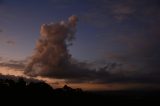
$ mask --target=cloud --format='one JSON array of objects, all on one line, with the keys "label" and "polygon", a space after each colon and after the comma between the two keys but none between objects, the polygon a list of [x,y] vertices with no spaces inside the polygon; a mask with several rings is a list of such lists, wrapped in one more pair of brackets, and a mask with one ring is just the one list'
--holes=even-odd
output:
[{"label": "cloud", "polygon": [[[110,0],[106,0],[92,1],[88,0],[88,5],[91,6],[91,7],[82,14],[80,18],[85,22],[89,24],[93,25],[97,27],[104,28],[104,27],[109,29],[110,27],[115,28],[115,26],[114,25],[118,23],[122,23],[134,21],[149,22],[151,22],[150,18],[151,20],[152,18],[152,22],[157,18],[158,20],[159,16],[159,1],[157,0],[148,1],[144,0],[138,1],[140,0],[113,0],[115,1]],[[150,20],[147,20],[148,19]]]},{"label": "cloud", "polygon": [[104,27],[108,28],[115,27],[112,25],[119,23],[117,22],[122,22],[127,20],[132,17],[133,17],[133,13],[134,15],[136,11],[136,8],[132,5],[136,2],[134,2],[131,0],[122,0],[116,1],[118,0],[113,1],[109,0],[101,0],[97,1],[93,0],[95,1],[88,0],[88,3],[86,0],[86,3],[92,7],[90,8],[83,13],[80,18],[85,22],[89,24],[93,25],[99,28],[104,28]]},{"label": "cloud", "polygon": [[131,2],[127,1],[129,2],[122,3],[120,4],[116,4],[110,7],[113,17],[118,20],[122,21],[126,19],[131,15],[134,14],[135,10],[135,8],[132,8]]},{"label": "cloud", "polygon": [[[107,52],[106,55],[106,59],[110,60],[111,61],[117,62],[122,64],[122,65],[121,69],[116,73],[120,72],[125,73],[125,76],[120,79],[119,80],[119,81],[128,82],[155,83],[160,84],[160,70],[159,72],[160,66],[160,58],[159,53],[160,55],[160,48],[159,50],[160,45],[159,42],[160,38],[160,34],[158,29],[160,25],[159,23],[160,21],[160,16],[159,12],[160,8],[156,5],[158,4],[156,0],[154,0],[154,3],[149,2],[147,1],[139,4],[137,9],[139,10],[134,13],[134,16],[136,20],[135,22],[137,26],[138,29],[131,29],[131,32],[126,29],[126,32],[120,32],[119,35],[113,38],[113,41],[120,49],[116,51]],[[138,7],[143,4],[145,6]]]},{"label": "cloud", "polygon": [[17,42],[16,41],[15,39],[10,36],[2,35],[0,37],[0,44],[3,44],[9,46],[15,46]]},{"label": "cloud", "polygon": [[12,46],[16,44],[16,42],[12,40],[7,40],[6,43],[7,44]]},{"label": "cloud", "polygon": [[24,78],[22,79],[28,83],[35,82],[35,83],[38,82],[44,82],[44,81],[32,78],[28,78],[20,76],[10,75],[4,75],[0,74],[0,80],[5,80],[3,79],[12,80],[16,82],[19,81],[17,80]]},{"label": "cloud", "polygon": [[159,13],[160,12],[158,12],[160,8],[159,7],[159,1],[157,0],[148,1],[142,0],[141,1],[135,0],[121,0],[121,2],[117,3],[119,2],[113,3],[110,7],[111,13],[113,17],[114,18],[121,21],[124,21],[128,19],[133,20],[137,20],[146,21],[144,20],[147,16],[147,18],[156,18]]},{"label": "cloud", "polygon": [[[60,22],[52,24],[43,25],[41,29],[41,35],[38,41],[36,46],[36,50],[31,59],[31,61],[28,65],[25,74],[33,76],[40,76],[52,78],[64,79],[69,82],[93,82],[110,83],[114,83],[118,82],[121,83],[125,82],[140,83],[160,83],[160,71],[159,73],[160,65],[160,59],[159,55],[160,51],[159,46],[160,48],[159,42],[160,38],[159,27],[160,16],[158,12],[160,9],[157,4],[150,1],[144,1],[126,0],[114,1],[105,0],[101,1],[97,1],[91,10],[86,11],[86,15],[85,13],[81,18],[92,24],[102,26],[100,27],[107,28],[114,27],[110,24],[118,25],[119,30],[113,36],[113,40],[112,44],[116,46],[116,51],[107,52],[106,60],[113,62],[107,63],[104,67],[97,69],[90,68],[90,65],[84,62],[73,62],[72,56],[69,52],[67,47],[71,42],[66,41],[71,33],[71,40],[75,37],[72,33],[75,33],[75,29],[72,29],[71,26],[68,27],[68,22]],[[122,24],[124,21],[128,21],[127,26],[126,23]],[[122,23],[120,24],[115,24],[117,21]],[[118,27],[116,26],[111,30],[114,30]],[[100,8],[94,8],[98,6]],[[125,24],[127,27],[124,28]],[[152,1],[156,2],[156,0]],[[67,27],[63,27],[66,25]],[[71,29],[71,31],[67,31]]]},{"label": "cloud", "polygon": [[[159,84],[160,82],[159,78],[160,76],[159,74],[156,74],[152,73],[152,77],[150,72],[150,74],[146,73],[140,73],[132,71],[133,70],[134,70],[134,67],[129,68],[129,67],[126,68],[121,65],[116,63],[112,63],[112,64],[104,66],[104,67],[98,70],[92,70],[88,68],[84,68],[82,64],[81,66],[75,65],[70,68],[72,69],[68,69],[59,71],[54,71],[46,73],[40,73],[42,74],[38,76],[41,76],[51,78],[64,79],[66,82],[71,83],[81,83],[85,82],[92,83],[147,83],[152,83]],[[127,70],[131,70],[129,71]],[[141,71],[140,69],[139,71]]]},{"label": "cloud", "polygon": [[116,63],[110,64],[102,68],[97,72],[98,71],[89,68],[89,64],[83,62],[79,62],[73,59],[67,48],[72,42],[74,38],[74,34],[76,30],[76,24],[78,20],[79,19],[75,16],[71,16],[70,18],[69,16],[68,22],[66,22],[62,21],[54,24],[45,24],[41,26],[41,35],[36,45],[36,50],[26,68],[25,74],[29,76],[41,76],[53,78],[64,79],[67,81],[85,82],[86,81],[99,80],[101,74],[108,75],[107,69],[111,70],[118,65]]},{"label": "cloud", "polygon": [[[108,60],[116,62],[123,64],[122,65],[120,69],[116,71],[117,74],[120,70],[120,72],[125,73],[125,77],[121,77],[123,78],[118,80],[122,81],[120,80],[125,81],[125,80],[129,82],[135,81],[140,82],[151,82],[160,83],[160,70],[159,72],[160,66],[160,58],[159,53],[160,55],[160,48],[159,50],[160,45],[159,42],[160,38],[159,36],[160,34],[158,30],[156,31],[152,29],[149,29],[145,28],[148,30],[142,33],[134,33],[132,32],[125,35],[118,36],[117,38],[114,38],[116,43],[121,47],[121,50],[117,51],[107,52],[106,57]],[[155,25],[151,26],[154,27],[154,26]]]},{"label": "cloud", "polygon": [[3,57],[0,57],[0,61],[4,60],[3,59]]},{"label": "cloud", "polygon": [[[119,43],[124,43],[127,47],[128,45],[129,52],[124,52],[127,54],[111,54],[107,58],[114,60],[115,58],[115,62],[109,63],[105,65],[105,66],[98,69],[94,69],[89,66],[91,65],[85,62],[80,62],[73,59],[67,48],[69,43],[73,40],[74,36],[77,18],[73,16],[66,22],[62,21],[58,23],[45,25],[42,25],[41,30],[41,34],[40,38],[37,43],[36,47],[36,51],[32,57],[30,62],[26,68],[25,74],[31,76],[39,76],[51,78],[63,79],[67,82],[73,83],[74,82],[79,83],[83,82],[100,83],[130,83],[128,82],[137,83],[160,83],[160,74],[155,74],[155,72],[160,72],[158,71],[145,71],[143,68],[143,64],[141,63],[139,68],[138,63],[140,61],[146,63],[145,61],[149,59],[148,56],[151,53],[152,56],[152,51],[151,49],[156,45],[149,39],[145,39],[144,40],[144,36],[139,37],[139,35],[129,38],[131,37],[126,36],[121,39],[119,37]],[[143,56],[143,50],[145,55],[146,54],[147,54],[148,51],[148,55]],[[151,41],[148,45],[149,40]],[[154,76],[149,76],[152,74]],[[126,61],[121,61],[124,60]]]},{"label": "cloud", "polygon": [[75,16],[71,16],[70,18],[69,16],[68,22],[61,21],[61,22],[53,24],[45,24],[41,26],[41,34],[40,38],[37,43],[36,48],[35,54],[32,56],[31,61],[28,65],[26,69],[26,74],[29,75],[33,75],[50,72],[51,71],[59,71],[63,70],[69,66],[70,62],[71,56],[68,51],[67,47],[72,44],[72,40],[74,39],[74,34],[76,30],[76,23],[78,20],[79,19]]},{"label": "cloud", "polygon": [[13,60],[5,61],[5,63],[2,57],[0,65],[1,67],[5,67],[17,70],[21,70],[22,71],[25,67],[26,60],[25,62],[25,60],[21,60],[17,61],[18,60]]}]

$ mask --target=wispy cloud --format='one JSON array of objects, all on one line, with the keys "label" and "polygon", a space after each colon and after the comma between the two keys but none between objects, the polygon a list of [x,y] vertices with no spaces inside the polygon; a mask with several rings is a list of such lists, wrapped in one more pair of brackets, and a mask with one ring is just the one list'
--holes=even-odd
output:
[{"label": "wispy cloud", "polygon": [[16,40],[12,38],[9,36],[4,36],[3,33],[0,37],[0,43],[1,45],[14,46],[16,45]]},{"label": "wispy cloud", "polygon": [[0,65],[2,67],[4,67],[16,70],[21,70],[22,71],[25,67],[25,63],[26,61],[25,60],[21,60],[17,61],[18,60],[13,60],[5,61],[2,57]]},{"label": "wispy cloud", "polygon": [[115,19],[120,20],[118,21],[122,21],[126,19],[132,15],[134,14],[135,10],[136,9],[132,7],[132,3],[130,2],[126,2],[124,3],[112,5],[110,8],[111,9],[111,13]]},{"label": "wispy cloud", "polygon": [[5,58],[1,57],[0,62],[0,74],[5,75],[9,75],[22,76],[26,76],[23,74],[25,65],[26,64],[26,60],[8,60]]},{"label": "wispy cloud", "polygon": [[[138,20],[142,22],[150,22],[150,20],[146,20],[150,18],[158,19],[159,15],[159,1],[157,0],[147,1],[141,0],[143,1],[133,0],[116,0],[112,1],[108,0],[99,0],[101,1],[97,1],[89,2],[89,5],[93,8],[91,8],[81,15],[81,19],[86,22],[90,24],[94,25],[98,27],[106,27],[110,26],[110,27],[118,22],[124,23],[123,22],[131,20],[134,21]],[[96,2],[96,6],[95,4]]]},{"label": "wispy cloud", "polygon": [[8,40],[7,39],[6,44],[13,46],[17,43],[16,42],[12,40]]}]

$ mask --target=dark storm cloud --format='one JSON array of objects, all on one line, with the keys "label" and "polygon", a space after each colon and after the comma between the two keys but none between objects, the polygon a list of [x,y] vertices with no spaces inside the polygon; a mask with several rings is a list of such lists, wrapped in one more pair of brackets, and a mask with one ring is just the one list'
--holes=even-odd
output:
[{"label": "dark storm cloud", "polygon": [[[121,24],[123,27],[123,22],[128,22],[132,25],[132,20],[134,22],[133,26],[136,26],[134,27],[130,27],[130,29],[124,29],[120,32],[117,31],[116,36],[113,36],[112,41],[115,43],[116,47],[120,47],[120,50],[115,51],[111,52],[107,52],[107,58],[105,59],[119,63],[123,65],[117,69],[116,69],[114,74],[108,74],[108,76],[104,73],[103,75],[107,76],[106,78],[104,77],[103,81],[124,82],[141,82],[145,83],[150,82],[160,83],[160,55],[159,57],[160,51],[160,34],[159,30],[160,24],[160,4],[159,0],[148,1],[144,0],[139,1],[133,0],[121,0],[119,1],[105,1],[105,3],[101,5],[98,9],[88,14],[89,15],[88,19],[91,19],[88,21],[95,23],[94,20],[97,19],[95,25],[106,26],[110,25],[115,23],[116,20],[120,21],[122,22]],[[100,18],[105,18],[106,20],[106,21],[104,21]],[[112,20],[109,23],[107,20]],[[103,5],[107,5],[104,8]],[[95,17],[97,17],[93,20],[91,20]],[[107,17],[111,17],[113,18],[111,19],[110,18]],[[112,19],[114,19],[116,19],[113,21]],[[112,73],[113,69],[111,72]]]},{"label": "dark storm cloud", "polygon": [[[105,75],[107,76],[106,80],[118,82],[120,81],[125,82],[125,81],[132,82],[159,82],[160,80],[160,55],[159,57],[160,51],[160,33],[159,29],[160,25],[160,1],[158,0],[140,0],[142,1],[136,0],[105,0],[103,1],[97,1],[97,5],[95,5],[99,8],[92,9],[87,12],[83,19],[90,23],[90,24],[94,24],[96,26],[106,29],[106,30],[106,34],[108,30],[108,29],[115,30],[116,32],[110,40],[113,42],[109,45],[116,45],[115,47],[113,46],[113,48],[118,48],[117,50],[113,50],[112,52],[107,52],[107,60],[116,62],[117,63],[121,63],[122,65],[119,69],[114,70],[116,74],[109,74],[109,76]],[[105,82],[105,77],[104,80]]]},{"label": "dark storm cloud", "polygon": [[[122,59],[127,60],[125,61],[130,61],[134,60],[147,62],[150,61],[159,61],[160,59],[158,54],[160,53],[160,48],[159,50],[160,45],[159,42],[160,38],[159,35],[153,33],[147,34],[147,32],[145,33],[140,34],[138,33],[134,35],[133,34],[120,36],[117,41],[121,46],[125,46],[123,47],[127,50],[122,53],[114,53],[116,54],[112,53],[107,55],[111,55],[109,57],[113,59],[114,58],[119,60],[122,61]],[[158,30],[157,34],[159,32]],[[147,29],[150,30],[152,29]]]},{"label": "dark storm cloud", "polygon": [[[81,64],[87,64],[85,63],[76,63],[78,64],[73,64],[73,65],[70,70],[68,67],[68,69],[59,71],[54,71],[46,73],[41,73],[41,75],[40,76],[52,78],[63,79],[65,79],[66,82],[73,83],[80,83],[84,82],[97,83],[153,83],[157,84],[160,83],[159,76],[160,78],[160,75],[159,74],[151,73],[140,73],[132,71],[134,68],[133,66],[131,71],[125,70],[121,64],[113,63],[111,63],[97,70],[86,68],[86,65],[84,66]],[[140,70],[135,70],[138,71],[142,71]]]},{"label": "dark storm cloud", "polygon": [[[114,38],[116,41],[117,45],[121,46],[121,51],[117,52],[108,52],[107,55],[107,59],[117,62],[122,64],[121,70],[123,70],[120,72],[128,73],[125,77],[122,81],[126,80],[127,81],[147,82],[155,82],[159,83],[160,81],[160,70],[159,72],[160,66],[160,55],[159,57],[160,51],[160,46],[159,42],[160,38],[160,34],[158,30],[157,29],[157,24],[152,24],[152,26],[148,26],[146,27],[146,31],[142,31],[141,33],[133,33],[133,32],[116,37],[118,38]],[[130,75],[131,73],[131,77]]]}]

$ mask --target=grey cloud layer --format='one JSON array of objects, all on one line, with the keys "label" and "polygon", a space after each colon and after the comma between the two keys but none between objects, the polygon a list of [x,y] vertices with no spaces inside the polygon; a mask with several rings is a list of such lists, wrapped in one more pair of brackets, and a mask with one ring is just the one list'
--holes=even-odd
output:
[{"label": "grey cloud layer", "polygon": [[2,56],[0,59],[1,62],[0,63],[1,68],[2,67],[6,67],[11,68],[17,70],[17,69],[21,71],[23,71],[24,68],[26,63],[25,62],[24,60],[19,61],[15,60],[11,60],[4,62],[4,60]]}]

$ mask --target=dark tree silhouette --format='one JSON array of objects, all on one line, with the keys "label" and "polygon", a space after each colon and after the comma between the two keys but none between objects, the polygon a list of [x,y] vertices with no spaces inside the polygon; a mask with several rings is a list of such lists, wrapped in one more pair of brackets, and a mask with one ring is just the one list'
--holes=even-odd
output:
[{"label": "dark tree silhouette", "polygon": [[14,77],[10,78],[4,76],[2,77],[1,75],[0,80],[0,97],[7,97],[7,100],[9,96],[10,97],[14,98],[19,99],[26,97],[30,100],[33,101],[38,98],[39,98],[38,102],[42,102],[47,99],[47,103],[51,102],[52,104],[53,100],[55,104],[56,102],[61,103],[76,103],[84,105],[87,103],[98,103],[100,106],[100,104],[109,103],[126,103],[126,101],[131,103],[134,102],[150,101],[151,102],[159,101],[160,99],[160,92],[158,91],[136,91],[138,90],[130,91],[131,90],[125,91],[117,91],[93,92],[85,92],[80,89],[81,88],[74,89],[66,85],[62,88],[53,89],[51,86],[42,81],[28,81],[24,78],[21,77],[17,78],[18,77],[12,78]]}]

